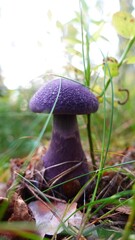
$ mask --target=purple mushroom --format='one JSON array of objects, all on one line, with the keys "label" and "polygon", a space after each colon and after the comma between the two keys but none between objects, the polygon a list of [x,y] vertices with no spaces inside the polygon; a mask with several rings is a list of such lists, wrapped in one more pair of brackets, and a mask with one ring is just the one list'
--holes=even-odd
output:
[{"label": "purple mushroom", "polygon": [[[46,113],[50,113],[53,107],[53,129],[51,141],[50,146],[48,150],[43,158],[43,162],[45,167],[45,177],[48,182],[54,179],[59,179],[54,183],[59,183],[68,180],[77,178],[72,184],[77,183],[73,195],[88,181],[89,177],[89,173],[88,164],[81,144],[79,132],[76,115],[85,114],[89,114],[97,111],[98,107],[98,102],[94,94],[90,92],[88,88],[78,82],[63,78],[58,78],[47,83],[40,88],[34,95],[31,99],[29,104],[30,108],[33,112],[41,113],[42,112]],[[61,185],[61,192],[65,194],[65,190],[67,185]],[[57,103],[54,105],[55,101]]]}]

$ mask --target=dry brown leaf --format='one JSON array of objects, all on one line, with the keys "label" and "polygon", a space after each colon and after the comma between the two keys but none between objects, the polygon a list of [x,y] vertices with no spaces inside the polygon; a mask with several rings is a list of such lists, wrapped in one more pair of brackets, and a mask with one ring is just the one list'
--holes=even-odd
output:
[{"label": "dry brown leaf", "polygon": [[34,220],[27,205],[21,197],[20,195],[19,197],[17,193],[15,193],[12,198],[11,202],[13,210],[12,214],[8,220],[9,221],[34,221]]},{"label": "dry brown leaf", "polygon": [[7,188],[7,184],[5,183],[1,183],[0,181],[0,197],[6,197]]},{"label": "dry brown leaf", "polygon": [[116,207],[116,211],[117,211],[124,214],[129,215],[131,212],[131,208],[127,206],[122,206],[117,208]]},{"label": "dry brown leaf", "polygon": [[[131,213],[131,208],[128,206],[121,206],[117,208],[116,207],[115,212],[117,212],[128,215]],[[108,210],[110,210],[114,207],[112,206],[107,207]]]},{"label": "dry brown leaf", "polygon": [[[67,227],[70,225],[74,226],[74,227],[78,228],[81,226],[83,215],[80,211],[78,211],[75,213],[77,207],[77,203],[74,203],[70,204],[57,202],[49,203],[45,203],[45,204],[40,201],[37,201],[29,203],[29,207],[33,213],[34,217],[35,218],[37,227],[40,234],[43,238],[46,234],[49,235],[53,235],[57,232],[58,233],[62,232],[64,230],[64,226]],[[71,217],[69,216],[72,215]]]}]

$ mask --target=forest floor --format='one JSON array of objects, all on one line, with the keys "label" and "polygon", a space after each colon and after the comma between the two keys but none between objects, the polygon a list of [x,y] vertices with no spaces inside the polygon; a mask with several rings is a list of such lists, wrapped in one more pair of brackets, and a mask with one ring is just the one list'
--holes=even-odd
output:
[{"label": "forest floor", "polygon": [[[12,159],[10,163],[10,178],[7,183],[0,183],[0,239],[14,240],[25,239],[37,239],[51,238],[55,235],[55,239],[90,239],[121,239],[124,230],[131,217],[132,208],[129,203],[133,197],[132,188],[135,181],[135,164],[133,160],[135,159],[135,148],[131,147],[115,154],[109,162],[109,166],[106,166],[102,174],[95,198],[93,200],[93,194],[96,186],[97,176],[96,172],[92,174],[91,180],[85,191],[79,192],[76,197],[69,202],[65,197],[55,194],[55,188],[51,190],[47,190],[46,183],[44,179],[44,170],[40,160],[46,150],[44,147],[39,147],[28,164],[27,158],[22,158]],[[131,232],[135,232],[135,222],[133,218],[131,230]],[[97,163],[99,160],[97,157]]]}]

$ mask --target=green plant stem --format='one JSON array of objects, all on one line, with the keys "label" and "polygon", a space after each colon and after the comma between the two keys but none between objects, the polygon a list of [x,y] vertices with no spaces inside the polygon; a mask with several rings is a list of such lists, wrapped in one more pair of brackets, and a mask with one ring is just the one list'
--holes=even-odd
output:
[{"label": "green plant stem", "polygon": [[[79,1],[80,11],[80,16],[81,28],[81,32],[82,46],[82,54],[83,60],[84,72],[86,76],[86,70],[85,59],[84,44],[84,37],[83,22],[83,15],[82,11],[81,0]],[[87,85],[87,82],[84,83]],[[86,79],[85,80],[86,82]]]},{"label": "green plant stem", "polygon": [[105,93],[111,81],[111,78],[109,78],[103,90],[99,96],[98,97],[98,98],[103,97],[103,96]]},{"label": "green plant stem", "polygon": [[[83,16],[82,0],[79,1],[80,11],[80,17],[81,29],[82,47],[83,67],[84,65],[84,75],[85,83],[86,87],[90,88],[90,82],[91,78],[90,73],[91,72],[90,57],[89,53],[90,51],[90,42],[89,26],[86,26],[88,27],[84,29]],[[94,154],[93,143],[92,139],[91,130],[91,116],[89,115],[87,115],[87,132],[89,145],[91,160],[92,160],[93,170],[95,170],[97,169]],[[84,33],[85,31],[86,43],[86,51],[84,49],[85,42],[84,39]],[[86,52],[86,56],[85,53],[85,51]]]},{"label": "green plant stem", "polygon": [[89,115],[91,114],[87,115],[87,131],[89,143],[90,154],[92,162],[93,168],[93,170],[96,170],[97,168],[94,155],[93,143],[92,139],[91,130],[91,115]]},{"label": "green plant stem", "polygon": [[[129,239],[129,237],[131,233],[132,229],[135,219],[135,192],[134,192],[132,200],[132,203],[131,212],[128,218],[128,220],[125,227],[123,234],[123,236],[121,240],[125,240]],[[133,190],[135,190],[135,184],[133,187]]]},{"label": "green plant stem", "polygon": [[120,67],[123,63],[123,62],[125,59],[128,53],[135,41],[135,36],[131,38],[128,43],[126,48],[125,49],[125,50],[122,55],[121,58],[120,63],[119,61],[118,67]]},{"label": "green plant stem", "polygon": [[[111,117],[109,130],[108,141],[106,145],[105,146],[106,130],[107,132],[106,123],[106,100],[105,91],[104,94],[104,114],[103,131],[102,148],[100,164],[98,173],[96,183],[96,184],[92,197],[91,202],[92,204],[95,200],[97,192],[99,186],[103,171],[105,163],[107,156],[108,151],[110,143],[111,135],[112,131],[113,115],[113,109],[114,99],[113,82],[111,76],[110,78],[111,87],[112,93],[112,104]],[[87,210],[87,215],[88,213],[90,218],[90,213],[92,209],[92,206],[89,206]],[[104,89],[105,87],[105,75],[104,77]],[[106,146],[106,151],[105,149]]]},{"label": "green plant stem", "polygon": [[89,41],[90,37],[89,35],[89,31],[87,29],[86,36],[86,58],[87,66],[85,74],[85,76],[87,87],[90,87],[90,77],[91,71],[90,62],[90,58],[89,54],[90,50],[90,45]]},{"label": "green plant stem", "polygon": [[[135,35],[134,37],[130,39],[125,49],[125,50],[122,55],[120,61],[118,65],[118,68],[120,68],[124,61],[128,53],[135,41]],[[105,87],[99,96],[99,98],[103,96],[109,85],[111,81],[110,77],[105,86]]]}]

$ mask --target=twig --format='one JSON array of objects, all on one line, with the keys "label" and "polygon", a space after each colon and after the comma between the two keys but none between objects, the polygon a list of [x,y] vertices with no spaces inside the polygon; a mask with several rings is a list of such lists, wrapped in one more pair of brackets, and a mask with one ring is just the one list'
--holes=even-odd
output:
[{"label": "twig", "polygon": [[87,131],[89,143],[90,154],[92,162],[93,168],[93,170],[97,170],[97,166],[96,165],[94,153],[93,144],[91,132],[91,115],[87,115]]},{"label": "twig", "polygon": [[127,95],[124,101],[122,102],[118,100],[118,104],[122,105],[126,104],[129,98],[129,90],[127,89],[120,89],[122,88],[118,89],[118,91],[119,91],[123,92],[121,91],[126,92]]}]

